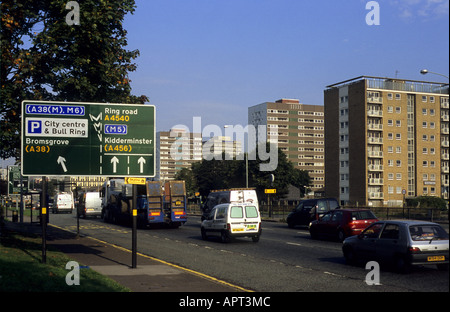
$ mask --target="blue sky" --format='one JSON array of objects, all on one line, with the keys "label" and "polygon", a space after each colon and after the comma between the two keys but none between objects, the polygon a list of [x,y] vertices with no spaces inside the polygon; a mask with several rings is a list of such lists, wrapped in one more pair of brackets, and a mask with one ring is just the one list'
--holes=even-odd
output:
[{"label": "blue sky", "polygon": [[365,7],[369,1],[355,0],[318,0],[314,1],[282,0],[136,0],[137,8],[134,14],[127,17],[124,26],[128,33],[128,49],[140,49],[140,56],[136,61],[139,69],[131,74],[133,94],[137,95],[146,94],[157,108],[157,130],[168,130],[174,125],[183,124],[192,129],[192,116],[202,116],[202,127],[211,124],[247,125],[247,107],[282,98],[298,98],[301,103],[323,105],[323,90],[328,85],[362,75],[445,82],[445,78],[430,74],[424,76],[419,73],[420,69],[425,68],[448,76],[449,60],[449,0],[413,0],[379,1],[380,25],[366,25],[366,15],[371,11]]},{"label": "blue sky", "polygon": [[298,98],[301,103],[323,105],[323,91],[327,85],[363,75],[446,82],[445,78],[430,74],[423,76],[418,72],[423,68],[449,76],[449,0],[403,0],[379,1],[380,26],[367,26],[366,21],[367,10],[366,0],[136,0],[137,8],[134,14],[127,16],[124,26],[128,33],[128,50],[140,50],[140,57],[136,59],[137,71],[130,74],[134,95],[146,94],[157,109],[157,131],[167,130],[179,124],[185,125],[192,130],[193,116],[202,117],[202,128],[209,124],[222,125],[247,125],[247,110],[249,106],[285,98]]}]

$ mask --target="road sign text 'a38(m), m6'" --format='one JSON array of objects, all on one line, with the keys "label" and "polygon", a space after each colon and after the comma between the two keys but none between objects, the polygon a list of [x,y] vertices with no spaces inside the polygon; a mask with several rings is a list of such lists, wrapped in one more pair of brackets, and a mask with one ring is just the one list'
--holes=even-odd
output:
[{"label": "road sign text 'a38(m), m6'", "polygon": [[63,176],[154,177],[155,173],[155,125],[156,111],[154,105],[65,102],[28,101],[22,101],[22,174],[26,176]]}]

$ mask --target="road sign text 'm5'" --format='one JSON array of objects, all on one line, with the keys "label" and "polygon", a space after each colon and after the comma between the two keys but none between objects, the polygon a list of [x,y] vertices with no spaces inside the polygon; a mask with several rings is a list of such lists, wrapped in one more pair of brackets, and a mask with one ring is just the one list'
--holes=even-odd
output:
[{"label": "road sign text 'm5'", "polygon": [[154,105],[87,103],[71,102],[22,101],[22,174],[26,176],[64,176],[155,177],[155,125],[156,111]]}]

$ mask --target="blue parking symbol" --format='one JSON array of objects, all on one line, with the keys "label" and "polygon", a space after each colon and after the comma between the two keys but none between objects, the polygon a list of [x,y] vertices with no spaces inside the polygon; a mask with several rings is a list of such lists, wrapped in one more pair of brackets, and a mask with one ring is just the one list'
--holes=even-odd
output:
[{"label": "blue parking symbol", "polygon": [[40,120],[28,120],[28,133],[33,134],[38,134],[42,133],[42,121]]}]

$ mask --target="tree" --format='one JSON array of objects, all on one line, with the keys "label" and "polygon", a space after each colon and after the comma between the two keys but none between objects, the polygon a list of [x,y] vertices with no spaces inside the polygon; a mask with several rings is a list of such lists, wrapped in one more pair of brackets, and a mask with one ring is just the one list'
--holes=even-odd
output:
[{"label": "tree", "polygon": [[181,180],[185,181],[185,185],[186,191],[188,197],[193,197],[197,191],[197,183],[195,178],[191,169],[187,168],[182,168],[182,169],[178,171],[175,175],[174,179],[177,180]]},{"label": "tree", "polygon": [[1,3],[2,18],[1,23],[1,89],[0,132],[3,139],[0,144],[1,158],[13,157],[19,158],[20,146],[20,106],[23,99],[36,100],[72,101],[127,103],[145,103],[149,99],[145,96],[132,96],[128,73],[137,69],[133,61],[139,54],[138,50],[129,51],[123,48],[127,45],[126,32],[122,25],[125,15],[135,11],[135,0],[85,0],[79,3],[80,25],[70,25],[66,21],[66,17],[70,12],[66,7],[66,1],[52,0],[47,1],[27,0],[18,1],[6,0]]},{"label": "tree", "polygon": [[[264,198],[264,189],[269,188],[276,188],[277,192],[274,198],[283,198],[288,192],[288,186],[291,184],[295,186],[306,186],[310,184],[310,178],[308,172],[294,168],[294,165],[287,158],[285,153],[277,148],[278,165],[274,171],[261,171],[259,165],[264,162],[258,159],[248,161],[249,182],[249,186],[256,189],[259,198]],[[245,160],[220,160],[212,159],[192,164],[192,171],[198,190],[202,196],[207,196],[211,190],[217,189],[240,188],[245,187],[245,173],[246,167]],[[272,186],[270,181],[272,173],[276,178]]]}]

